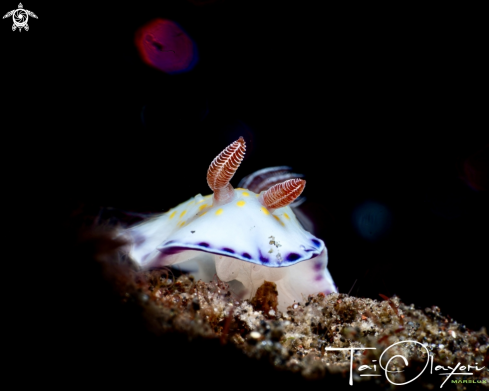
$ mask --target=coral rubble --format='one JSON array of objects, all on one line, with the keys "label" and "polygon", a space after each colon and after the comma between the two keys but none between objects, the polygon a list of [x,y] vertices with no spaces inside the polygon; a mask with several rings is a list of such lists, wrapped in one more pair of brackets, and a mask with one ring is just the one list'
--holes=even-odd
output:
[{"label": "coral rubble", "polygon": [[[147,321],[154,333],[181,331],[193,339],[200,337],[218,339],[223,343],[231,344],[240,349],[249,357],[268,361],[276,369],[300,373],[305,379],[318,379],[330,376],[341,376],[347,384],[351,365],[353,382],[371,382],[384,387],[390,385],[379,365],[381,354],[386,351],[382,361],[383,366],[393,354],[402,354],[409,363],[404,372],[388,375],[394,384],[406,382],[424,372],[418,383],[429,389],[440,386],[444,379],[433,368],[445,367],[444,373],[454,365],[487,367],[489,340],[485,329],[476,332],[443,315],[437,307],[418,309],[413,305],[406,305],[397,297],[375,300],[367,298],[359,298],[337,293],[328,295],[320,294],[305,298],[304,302],[291,305],[285,314],[277,311],[274,284],[267,282],[261,287],[251,302],[233,296],[225,283],[216,278],[210,283],[195,281],[192,276],[184,275],[175,278],[167,271],[149,271],[151,272],[132,271],[132,276],[121,295],[123,301],[134,300],[144,307]],[[485,368],[469,376],[451,376],[443,388],[462,390],[467,385],[461,381],[470,379],[473,384],[489,388],[489,372]],[[398,359],[391,363],[388,370],[405,369],[402,361]],[[330,350],[337,348],[356,348],[351,359],[351,350]],[[380,374],[383,376],[360,376],[360,374]],[[429,377],[431,362],[428,355],[433,355],[433,363]]]}]

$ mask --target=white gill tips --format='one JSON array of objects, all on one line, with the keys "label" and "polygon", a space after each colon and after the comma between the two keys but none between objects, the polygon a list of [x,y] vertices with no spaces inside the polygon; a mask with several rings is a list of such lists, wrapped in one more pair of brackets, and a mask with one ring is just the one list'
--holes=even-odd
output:
[{"label": "white gill tips", "polygon": [[229,183],[239,166],[244,157],[246,148],[244,139],[241,136],[239,139],[231,144],[222,151],[211,163],[207,173],[207,182],[210,188],[214,191],[225,188]]},{"label": "white gill tips", "polygon": [[287,206],[291,203],[301,194],[305,187],[306,181],[302,179],[291,179],[282,183],[276,184],[266,191],[260,197],[264,206],[268,209],[276,209]]}]

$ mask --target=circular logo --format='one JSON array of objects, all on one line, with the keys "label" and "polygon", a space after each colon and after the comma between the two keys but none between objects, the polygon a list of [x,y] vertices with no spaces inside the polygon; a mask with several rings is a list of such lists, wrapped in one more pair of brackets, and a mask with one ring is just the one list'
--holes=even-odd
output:
[{"label": "circular logo", "polygon": [[28,16],[27,12],[23,9],[16,9],[13,15],[13,20],[14,24],[18,27],[23,27],[27,24]]}]

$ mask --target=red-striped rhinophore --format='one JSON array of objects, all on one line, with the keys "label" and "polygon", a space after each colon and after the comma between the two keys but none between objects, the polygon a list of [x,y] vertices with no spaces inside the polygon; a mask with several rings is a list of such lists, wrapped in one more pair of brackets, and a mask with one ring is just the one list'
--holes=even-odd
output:
[{"label": "red-striped rhinophore", "polygon": [[302,179],[291,179],[273,186],[261,195],[261,199],[264,206],[268,209],[275,209],[283,207],[288,205],[294,201],[302,192],[304,189],[306,181]]},{"label": "red-striped rhinophore", "polygon": [[214,191],[225,188],[235,173],[244,157],[244,154],[246,149],[243,137],[240,137],[239,139],[231,144],[220,153],[211,163],[207,173],[207,182],[210,188]]}]

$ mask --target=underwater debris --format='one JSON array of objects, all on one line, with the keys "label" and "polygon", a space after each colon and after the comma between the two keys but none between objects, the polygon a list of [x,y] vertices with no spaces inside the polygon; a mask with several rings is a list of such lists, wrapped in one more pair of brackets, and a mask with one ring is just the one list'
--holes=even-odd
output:
[{"label": "underwater debris", "polygon": [[251,301],[251,305],[257,310],[262,311],[265,317],[274,317],[277,311],[278,301],[278,295],[276,283],[265,281],[258,289],[255,295]]}]

